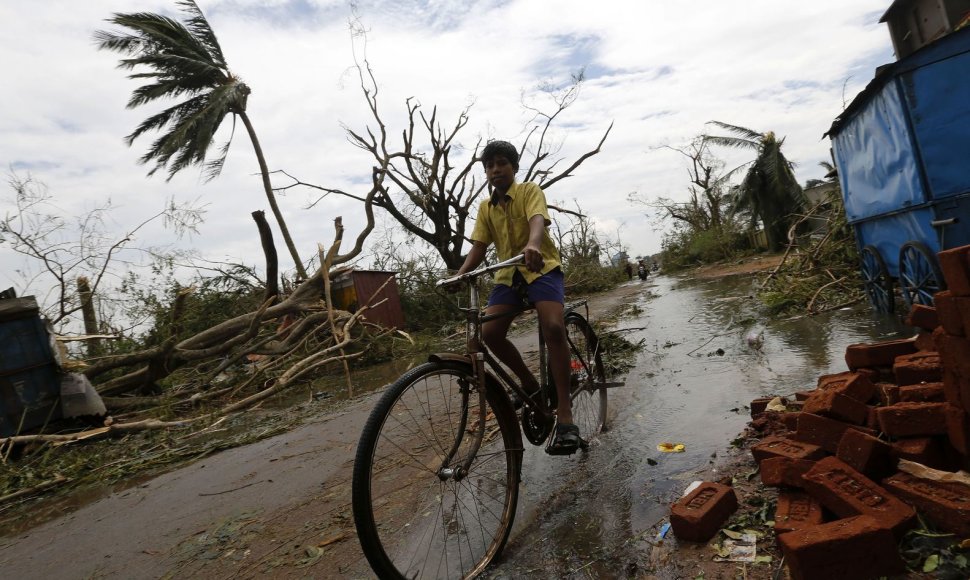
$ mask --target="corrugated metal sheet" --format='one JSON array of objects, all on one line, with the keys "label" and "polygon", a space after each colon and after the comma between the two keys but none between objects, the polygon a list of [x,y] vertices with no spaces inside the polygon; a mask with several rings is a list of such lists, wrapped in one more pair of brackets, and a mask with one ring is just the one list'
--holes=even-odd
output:
[{"label": "corrugated metal sheet", "polygon": [[[365,270],[354,270],[343,275],[334,281],[331,292],[335,306],[355,313],[360,306],[369,302],[373,304],[385,300],[381,305],[368,311],[364,316],[368,321],[390,328],[404,328],[404,316],[401,308],[400,297],[395,277],[396,272]],[[379,292],[380,288],[390,276],[390,282]]]}]

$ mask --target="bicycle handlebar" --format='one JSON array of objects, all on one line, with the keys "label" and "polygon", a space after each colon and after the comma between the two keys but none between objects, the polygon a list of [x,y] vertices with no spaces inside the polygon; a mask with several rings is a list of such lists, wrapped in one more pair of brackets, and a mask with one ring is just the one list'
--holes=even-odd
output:
[{"label": "bicycle handlebar", "polygon": [[520,264],[524,262],[524,255],[522,254],[490,266],[485,266],[475,270],[453,277],[439,280],[436,284],[436,287],[440,287],[457,282],[463,281],[472,280],[484,274],[496,271],[503,268]]}]

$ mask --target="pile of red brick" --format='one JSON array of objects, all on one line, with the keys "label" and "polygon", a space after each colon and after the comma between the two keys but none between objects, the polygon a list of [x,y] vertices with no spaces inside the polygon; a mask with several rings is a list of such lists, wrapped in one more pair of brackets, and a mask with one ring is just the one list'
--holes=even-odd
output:
[{"label": "pile of red brick", "polygon": [[[970,484],[917,476],[897,468],[902,458],[936,470],[952,472],[970,469],[970,245],[938,254],[948,289],[935,295],[936,308],[915,305],[907,322],[920,330],[912,339],[848,346],[845,356],[849,371],[820,377],[816,390],[796,393],[798,411],[782,413],[764,410],[768,399],[752,401],[753,424],[776,430],[751,448],[764,484],[780,488],[774,530],[793,579],[869,578],[905,572],[897,547],[902,534],[917,525],[916,512],[939,530],[970,538]],[[683,511],[686,498],[674,505],[672,524],[677,510]]]}]

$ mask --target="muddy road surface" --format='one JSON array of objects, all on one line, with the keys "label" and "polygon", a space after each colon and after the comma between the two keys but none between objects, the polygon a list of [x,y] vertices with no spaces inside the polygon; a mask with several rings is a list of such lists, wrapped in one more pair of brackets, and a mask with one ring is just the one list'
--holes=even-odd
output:
[{"label": "muddy road surface", "polygon": [[[891,319],[873,317],[864,306],[796,320],[764,322],[756,313],[751,276],[707,280],[662,276],[628,283],[591,301],[592,319],[623,313],[612,327],[633,342],[644,341],[624,387],[610,390],[610,430],[596,439],[588,453],[552,458],[537,448],[526,448],[516,521],[503,555],[485,575],[494,578],[612,578],[619,577],[694,578],[688,565],[679,562],[676,541],[668,537],[666,550],[658,550],[653,540],[673,501],[693,479],[718,479],[720,467],[730,462],[731,442],[745,426],[749,400],[769,394],[786,394],[815,386],[817,375],[844,370],[843,351],[849,343],[901,337],[907,330]],[[289,433],[223,452],[72,509],[56,519],[0,537],[0,570],[8,578],[262,578],[372,578],[356,538],[350,507],[350,483],[354,451],[362,426],[380,392],[350,401],[338,411],[311,419]],[[516,340],[527,355],[535,351],[533,334],[524,323]],[[660,453],[656,447],[661,442],[683,443],[683,453]]]}]

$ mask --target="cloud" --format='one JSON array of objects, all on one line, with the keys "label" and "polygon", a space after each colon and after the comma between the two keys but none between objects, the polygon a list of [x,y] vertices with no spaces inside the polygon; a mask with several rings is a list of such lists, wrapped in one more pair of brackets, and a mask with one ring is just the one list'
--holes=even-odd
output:
[{"label": "cloud", "polygon": [[[630,2],[614,0],[600,2],[521,0],[472,2],[453,0],[360,0],[357,10],[368,30],[366,54],[378,77],[380,108],[395,145],[406,120],[405,98],[413,98],[450,128],[470,105],[470,122],[458,140],[468,155],[480,137],[522,138],[527,115],[519,104],[543,82],[564,83],[570,74],[585,66],[587,80],[578,101],[562,115],[553,139],[561,145],[561,157],[570,160],[595,146],[611,122],[615,125],[600,154],[586,161],[574,176],[550,189],[550,198],[576,201],[599,223],[617,229],[633,255],[659,251],[660,238],[641,208],[625,201],[629,192],[678,198],[687,191],[683,160],[654,148],[661,144],[683,144],[709,128],[704,124],[713,119],[785,136],[785,154],[798,163],[798,179],[819,178],[830,146],[821,136],[841,109],[871,78],[874,67],[893,58],[887,31],[877,22],[889,0],[792,2],[723,0]],[[261,249],[249,212],[267,208],[250,142],[239,126],[222,177],[207,184],[191,169],[171,180],[144,177],[147,168],[136,163],[152,137],[141,138],[130,149],[122,141],[152,110],[126,110],[125,103],[136,84],[115,68],[117,55],[96,51],[91,34],[114,12],[152,11],[176,14],[173,0],[48,0],[39,3],[7,2],[0,6],[0,48],[7,80],[0,89],[0,164],[35,175],[69,209],[109,197],[118,205],[116,220],[122,228],[158,211],[168,199],[204,199],[209,205],[206,224],[189,244],[211,258],[260,263]],[[358,193],[368,188],[373,160],[347,142],[342,125],[360,131],[373,124],[358,87],[348,23],[351,13],[347,2],[315,0],[199,0],[221,42],[231,68],[253,88],[248,108],[271,169],[283,169],[305,180]],[[297,243],[305,254],[333,238],[332,220],[340,214],[351,237],[364,221],[357,202],[332,195],[310,210],[303,209],[316,194],[292,189],[279,200]],[[745,161],[739,152],[723,152],[728,165]],[[170,232],[152,230],[160,243],[172,241]],[[0,245],[0,272],[12,258]],[[218,137],[228,138],[228,124]]]}]

